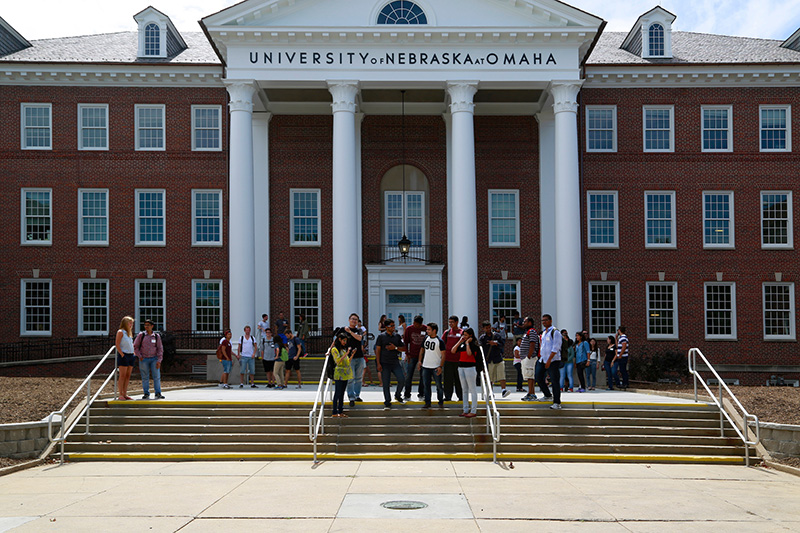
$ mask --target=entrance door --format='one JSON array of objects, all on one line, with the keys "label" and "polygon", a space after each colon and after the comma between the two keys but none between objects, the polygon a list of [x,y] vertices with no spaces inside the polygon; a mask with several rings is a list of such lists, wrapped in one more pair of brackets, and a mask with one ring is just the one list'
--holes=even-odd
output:
[{"label": "entrance door", "polygon": [[391,292],[387,293],[387,298],[386,315],[397,323],[399,315],[403,315],[406,320],[406,324],[409,325],[413,322],[413,318],[417,315],[422,315],[424,319],[425,310],[424,295],[423,291],[403,291],[401,292]]}]

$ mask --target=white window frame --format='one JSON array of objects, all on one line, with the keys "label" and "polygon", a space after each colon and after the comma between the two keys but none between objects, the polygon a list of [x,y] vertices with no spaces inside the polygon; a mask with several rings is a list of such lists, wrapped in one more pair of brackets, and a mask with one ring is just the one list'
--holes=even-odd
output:
[{"label": "white window frame", "polygon": [[[133,107],[135,108],[134,118],[135,150],[138,151],[166,151],[166,115],[165,104],[137,104]],[[162,147],[141,147],[140,140],[139,112],[144,109],[160,109],[162,116],[162,124],[161,128],[162,134]]]},{"label": "white window frame", "polygon": [[[490,248],[518,248],[520,245],[520,212],[519,189],[488,189],[488,211],[489,231],[488,236]],[[500,217],[493,217],[492,208],[492,194],[510,194],[514,195],[515,208],[515,214],[514,218],[515,224],[515,240],[512,242],[496,242],[492,241],[493,227],[493,220]]]},{"label": "white window frame", "polygon": [[[21,189],[21,245],[26,246],[51,246],[53,241],[53,233],[54,229],[53,220],[53,192],[51,188],[43,188],[29,187]],[[50,201],[49,204],[49,211],[48,216],[50,224],[50,240],[27,241],[26,236],[27,223],[26,220],[27,215],[26,210],[26,192],[48,192]]]},{"label": "white window frame", "polygon": [[[167,230],[166,225],[166,193],[165,189],[135,189],[135,245],[138,246],[148,247],[153,246],[157,247],[166,245],[166,234]],[[140,241],[140,216],[139,212],[140,194],[145,192],[152,193],[161,193],[163,200],[163,240],[159,241]]]},{"label": "white window frame", "polygon": [[[677,248],[677,233],[676,228],[677,224],[676,209],[676,195],[675,191],[667,191],[649,190],[644,192],[644,226],[645,248],[662,249],[673,249]],[[666,244],[662,243],[648,243],[647,226],[648,219],[647,210],[647,201],[648,195],[667,195],[671,196],[671,242]]]},{"label": "white window frame", "polygon": [[[761,225],[760,232],[761,249],[793,249],[793,200],[792,191],[786,190],[761,190],[759,196],[759,205]],[[766,194],[787,194],[787,244],[764,244],[764,222],[763,197]]]},{"label": "white window frame", "polygon": [[[192,189],[191,193],[192,239],[192,246],[201,247],[221,247],[223,243],[223,199],[222,190],[218,189]],[[220,230],[219,241],[207,241],[199,242],[197,239],[197,223],[196,202],[198,193],[206,194],[211,193],[218,195],[219,209],[219,214],[218,218]],[[214,218],[212,217],[203,217],[206,218]]]},{"label": "white window frame", "polygon": [[[427,201],[428,203],[428,195],[426,191],[412,190],[406,190],[403,196],[403,191],[395,190],[384,190],[383,207],[383,242],[390,246],[395,246],[398,241],[390,242],[388,236],[389,227],[388,222],[388,201],[389,195],[395,194],[403,197],[403,206],[402,214],[405,220],[405,225],[407,229],[409,217],[408,212],[408,199],[413,195],[419,195],[422,199],[422,227],[421,231],[422,241],[421,243],[412,242],[411,250],[427,245],[428,227],[429,221]],[[395,256],[394,252],[390,252],[390,256]]]},{"label": "white window frame", "polygon": [[[320,247],[322,234],[321,193],[321,189],[315,188],[291,188],[289,192],[290,196],[289,207],[290,239],[290,246],[295,247]],[[318,233],[316,241],[295,241],[295,219],[294,215],[295,199],[294,197],[295,193],[315,193],[317,205],[317,221]]]},{"label": "white window frame", "polygon": [[[702,236],[704,249],[735,249],[735,222],[734,195],[733,191],[703,191],[701,198],[702,203],[701,207],[702,215]],[[708,219],[706,211],[706,195],[727,195],[729,199],[730,218],[729,219],[729,242],[725,244],[706,243],[705,224]]]},{"label": "white window frame", "polygon": [[[20,145],[22,150],[52,150],[53,144],[53,128],[52,107],[52,103],[20,103]],[[49,142],[47,146],[27,146],[25,133],[26,127],[26,117],[25,110],[29,108],[46,108],[48,111],[49,127],[48,125],[49,135]]]},{"label": "white window frame", "polygon": [[[616,153],[618,149],[617,142],[618,131],[617,122],[617,105],[588,105],[586,108],[586,152],[593,153]],[[590,113],[594,110],[612,110],[612,149],[599,149],[590,147]]]},{"label": "white window frame", "polygon": [[[796,340],[796,323],[794,282],[764,282],[762,285],[762,308],[763,338],[765,341],[774,340]],[[790,331],[789,335],[767,335],[766,328],[766,311],[767,313],[766,288],[769,286],[785,286],[789,288],[789,302],[790,300],[789,317]]]},{"label": "white window frame", "polygon": [[[619,249],[619,206],[618,191],[608,190],[587,190],[586,205],[587,233],[587,247],[598,249]],[[591,219],[591,197],[594,195],[612,195],[614,199],[614,239],[613,243],[591,243],[591,224],[593,220],[606,220],[604,219]]]},{"label": "white window frame", "polygon": [[[160,331],[167,331],[167,294],[166,279],[135,279],[135,291],[134,295],[135,305],[135,313],[134,317],[143,329],[143,325],[140,320],[140,308],[139,291],[141,283],[161,283],[163,288],[163,302],[162,306],[163,310],[163,324],[156,324]],[[154,317],[142,317],[145,319]]]},{"label": "white window frame", "polygon": [[318,299],[317,311],[318,315],[318,322],[317,326],[322,329],[323,320],[322,313],[322,283],[320,279],[290,279],[290,290],[289,294],[290,304],[290,315],[289,326],[295,328],[294,319],[296,315],[296,309],[294,297],[295,283],[317,283]]},{"label": "white window frame", "polygon": [[[223,304],[224,300],[223,281],[222,279],[193,279],[191,283],[192,317],[192,330],[196,332],[213,333],[219,333],[224,327],[224,323]],[[219,302],[220,330],[210,331],[198,330],[197,321],[197,310],[196,301],[197,283],[219,283]]]},{"label": "white window frame", "polygon": [[[700,127],[701,131],[700,141],[701,145],[701,151],[705,153],[722,153],[733,152],[733,109],[732,105],[702,105],[701,108]],[[727,132],[727,148],[723,149],[712,149],[704,147],[704,134],[706,130],[704,122],[704,114],[706,110],[712,111],[719,110],[723,110],[727,112],[727,119],[728,123]]]},{"label": "white window frame", "polygon": [[[737,321],[736,282],[705,282],[703,286],[704,313],[703,317],[705,340],[737,340]],[[706,288],[709,286],[731,286],[731,335],[712,335],[708,333],[708,326],[707,322],[708,316],[708,302]]]},{"label": "white window frame", "polygon": [[[89,188],[80,188],[78,192],[78,246],[109,246],[109,240],[110,228],[109,219],[110,202],[109,197],[109,189]],[[106,239],[102,241],[85,241],[83,238],[84,221],[83,208],[83,201],[82,194],[87,193],[104,193],[106,197],[106,207],[104,217],[106,221]]]},{"label": "white window frame", "polygon": [[[590,336],[595,337],[611,335],[615,334],[616,330],[621,323],[621,312],[620,283],[619,281],[590,281],[588,284],[588,302],[589,320]],[[592,320],[592,286],[615,286],[615,298],[616,302],[615,313],[615,322],[613,331],[607,332],[599,332],[595,330],[593,321]]]},{"label": "white window frame", "polygon": [[509,312],[506,323],[510,325],[511,312],[521,309],[521,281],[515,280],[490,280],[489,285],[489,303],[490,309],[489,320],[493,325],[495,321],[495,311],[496,309],[493,304],[493,288],[495,284],[504,284],[516,286],[516,307],[508,308]]},{"label": "white window frame", "polygon": [[[103,336],[108,335],[110,317],[109,313],[110,285],[108,279],[98,279],[90,278],[86,279],[78,279],[78,336]],[[83,313],[84,309],[82,296],[83,290],[83,286],[88,283],[103,283],[106,287],[106,303],[105,307],[106,315],[106,326],[104,331],[85,331],[84,326]]]},{"label": "white window frame", "polygon": [[[25,278],[20,280],[20,336],[27,337],[40,337],[52,335],[53,321],[53,286],[52,279],[32,278]],[[26,319],[25,292],[26,283],[37,283],[46,282],[49,286],[49,303],[48,303],[50,314],[50,329],[46,331],[26,331],[27,323]]]},{"label": "white window frame", "polygon": [[[759,129],[758,140],[760,152],[792,152],[792,139],[791,116],[791,105],[759,105]],[[768,149],[762,148],[761,141],[761,133],[763,129],[763,123],[762,110],[766,109],[781,109],[786,110],[786,148],[782,149]]]},{"label": "white window frame", "polygon": [[[109,135],[109,108],[108,104],[78,104],[77,131],[78,129],[78,150],[85,151],[108,151],[110,142]],[[83,146],[83,128],[82,113],[84,109],[91,109],[94,108],[105,109],[105,137],[106,143],[104,147],[87,147]]]},{"label": "white window frame", "polygon": [[[644,105],[642,117],[643,151],[646,153],[673,153],[675,150],[675,118],[674,105]],[[669,136],[670,148],[668,149],[648,149],[646,135],[647,131],[647,121],[646,116],[649,110],[670,110]]]},{"label": "white window frame", "polygon": [[[647,340],[679,340],[678,297],[677,282],[646,282],[646,309],[647,315],[646,319],[647,329]],[[671,287],[672,291],[672,306],[674,330],[672,334],[657,334],[651,333],[649,320],[651,311],[651,301],[650,288],[653,286],[658,286]]]},{"label": "white window frame", "polygon": [[[217,152],[222,151],[222,107],[218,105],[191,105],[191,151],[212,151]],[[196,134],[197,130],[196,119],[196,115],[195,111],[199,109],[212,109],[217,111],[219,124],[217,128],[219,145],[215,148],[200,148],[196,147]],[[215,128],[203,128],[210,130]]]}]

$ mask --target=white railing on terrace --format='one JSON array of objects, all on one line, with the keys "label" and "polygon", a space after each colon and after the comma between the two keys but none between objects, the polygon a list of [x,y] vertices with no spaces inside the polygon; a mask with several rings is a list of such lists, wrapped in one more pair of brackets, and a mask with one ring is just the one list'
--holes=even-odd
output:
[{"label": "white railing on terrace", "polygon": [[330,388],[331,379],[327,377],[327,368],[329,363],[330,357],[326,356],[312,409],[309,413],[309,437],[313,444],[313,460],[315,464],[318,463],[317,456],[317,442],[319,434],[324,434],[324,414],[325,398]]},{"label": "white railing on terrace", "polygon": [[[90,434],[90,424],[91,406],[100,395],[110,380],[114,378],[114,394],[116,398],[117,386],[117,363],[116,356],[111,355],[117,350],[113,345],[66,402],[59,411],[52,412],[48,417],[48,435],[50,443],[60,443],[60,466],[64,461],[64,442],[78,424],[81,418],[85,413],[85,429],[84,434]],[[113,356],[115,364],[114,369],[100,386],[93,397],[91,393],[91,380],[110,356]],[[75,418],[71,426],[65,429],[66,425],[66,413],[70,405],[85,387],[86,393],[86,404],[81,411]],[[58,435],[54,437],[52,429],[55,417],[59,419],[60,430]]]},{"label": "white railing on terrace", "polygon": [[[698,382],[702,384],[706,391],[720,411],[720,435],[724,437],[724,419],[728,421],[744,444],[746,465],[750,466],[750,446],[757,446],[760,441],[760,426],[758,417],[750,413],[746,410],[711,364],[698,348],[691,348],[688,355],[688,368],[694,379],[694,401],[698,402]],[[714,394],[700,374],[697,365],[698,356],[718,382],[718,395]],[[727,392],[733,406],[740,411],[742,422],[742,428],[740,429],[726,410],[723,401],[723,391]],[[750,441],[748,428],[750,419],[755,422],[755,440]]]},{"label": "white railing on terrace", "polygon": [[486,358],[483,347],[481,345],[480,350],[483,361],[483,369],[481,372],[481,384],[483,396],[486,407],[487,433],[491,434],[493,442],[493,462],[497,464],[497,445],[500,441],[500,414],[496,404],[493,388],[493,384],[490,377]]}]

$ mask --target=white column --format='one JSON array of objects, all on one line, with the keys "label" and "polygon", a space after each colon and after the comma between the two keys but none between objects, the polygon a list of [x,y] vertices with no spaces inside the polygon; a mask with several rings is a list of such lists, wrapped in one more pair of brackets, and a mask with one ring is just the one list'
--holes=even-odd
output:
[{"label": "white column", "polygon": [[256,233],[259,237],[255,239],[255,296],[256,314],[253,320],[260,319],[262,313],[271,314],[270,309],[270,244],[268,236],[270,232],[269,190],[269,123],[272,117],[272,113],[256,113],[253,118],[254,171],[254,192],[253,196],[254,210],[254,222]]},{"label": "white column", "polygon": [[447,308],[449,314],[442,317],[442,324],[447,324],[447,317],[452,314],[454,289],[451,268],[453,264],[454,234],[452,220],[453,215],[452,196],[451,191],[453,191],[452,166],[452,115],[448,112],[443,114],[446,130],[446,184],[447,216],[447,234],[448,238],[447,251],[448,279],[447,288],[448,295]]},{"label": "white column", "polygon": [[257,313],[254,288],[255,284],[255,220],[253,198],[254,194],[253,99],[256,89],[253,81],[236,81],[226,83],[230,98],[229,195],[229,263],[230,325],[234,338],[238,340],[245,325],[252,325]]},{"label": "white column", "polygon": [[452,307],[448,312],[460,316],[467,315],[472,324],[478,324],[477,222],[475,217],[476,205],[475,145],[474,130],[474,107],[473,98],[477,90],[477,82],[448,82],[447,89],[451,101],[450,108],[452,119],[452,189],[448,191],[448,196],[452,196],[452,213],[448,213],[448,217],[452,219],[452,232],[448,234],[448,247],[453,247],[452,262],[447,266],[452,289]]},{"label": "white column", "polygon": [[332,234],[333,264],[333,326],[346,324],[349,314],[359,311],[362,291],[358,284],[361,265],[361,253],[356,235],[360,227],[358,204],[361,200],[357,195],[358,187],[356,157],[356,97],[358,93],[358,81],[329,81],[328,86],[333,98],[333,164],[332,187]]},{"label": "white column", "polygon": [[539,196],[540,228],[540,269],[541,291],[541,308],[535,312],[541,314],[547,313],[557,317],[556,274],[555,242],[557,238],[556,227],[555,192],[555,117],[551,109],[536,115],[539,129]]},{"label": "white column", "polygon": [[556,260],[556,295],[558,303],[558,315],[554,317],[554,322],[560,330],[566,328],[572,334],[583,327],[582,298],[582,275],[581,252],[582,246],[580,226],[581,218],[577,213],[576,206],[581,205],[578,155],[577,104],[576,100],[582,81],[552,81],[550,88],[554,102],[553,107],[555,115],[555,205],[557,225],[555,250]]},{"label": "white column", "polygon": [[356,158],[357,208],[357,228],[355,232],[357,236],[358,280],[359,296],[357,312],[361,318],[362,322],[366,323],[366,318],[363,314],[363,295],[361,295],[361,290],[364,286],[363,277],[363,235],[362,226],[363,222],[362,205],[362,140],[361,136],[362,128],[362,124],[364,117],[364,113],[357,113],[355,117],[356,121]]}]

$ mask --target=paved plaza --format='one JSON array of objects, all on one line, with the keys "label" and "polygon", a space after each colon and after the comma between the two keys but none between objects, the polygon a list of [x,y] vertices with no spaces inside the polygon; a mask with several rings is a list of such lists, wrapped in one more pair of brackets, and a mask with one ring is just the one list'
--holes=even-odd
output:
[{"label": "paved plaza", "polygon": [[[337,461],[318,464],[293,461],[267,462],[242,462],[124,463],[72,463],[37,467],[0,478],[0,531],[31,532],[64,531],[169,532],[270,531],[310,533],[347,531],[418,532],[431,531],[526,533],[585,531],[620,532],[753,532],[800,531],[800,477],[762,468],[714,465],[546,463],[495,464],[486,462],[414,461]],[[399,500],[422,502],[428,507],[418,510],[388,510],[379,504]]]}]

